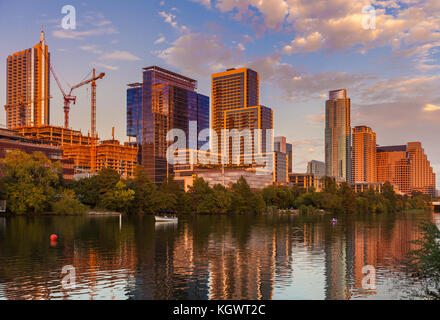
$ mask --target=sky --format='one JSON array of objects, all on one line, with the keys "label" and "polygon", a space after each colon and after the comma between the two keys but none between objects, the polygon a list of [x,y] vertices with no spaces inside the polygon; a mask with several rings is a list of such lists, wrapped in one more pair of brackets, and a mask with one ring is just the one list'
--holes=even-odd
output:
[{"label": "sky", "polygon": [[[65,89],[87,78],[93,67],[107,75],[97,82],[97,129],[101,139],[111,138],[111,128],[115,126],[117,138],[126,142],[126,84],[142,81],[142,67],[157,65],[198,80],[198,92],[210,96],[211,74],[233,67],[249,67],[260,73],[260,104],[274,109],[274,134],[286,136],[294,147],[294,172],[305,172],[308,160],[324,160],[324,112],[329,90],[347,88],[352,107],[352,126],[363,125],[370,126],[377,134],[377,144],[382,145],[404,144],[420,140],[437,175],[437,186],[440,186],[440,51],[440,1],[436,0],[233,0],[133,0],[127,1],[109,0],[83,1],[33,0],[11,1],[0,0],[0,105],[6,105],[6,59],[9,54],[31,47],[39,42],[41,28],[44,28],[53,66]],[[70,113],[70,126],[86,134],[90,129],[90,87],[82,87],[75,92],[78,98]],[[51,84],[51,124],[62,126],[64,121],[62,96],[53,78]],[[61,9],[66,5],[74,6],[76,15],[76,30],[62,29],[63,14]],[[367,18],[372,11],[365,12],[368,5],[376,10],[374,22]],[[0,114],[0,125],[6,125],[6,113],[3,108]]]}]

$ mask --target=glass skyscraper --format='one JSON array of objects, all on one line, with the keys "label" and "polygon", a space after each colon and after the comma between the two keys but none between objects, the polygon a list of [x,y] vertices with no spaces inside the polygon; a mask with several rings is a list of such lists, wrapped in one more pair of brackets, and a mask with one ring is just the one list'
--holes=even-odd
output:
[{"label": "glass skyscraper", "polygon": [[326,102],[325,150],[326,176],[333,177],[340,181],[344,181],[351,182],[351,119],[351,103],[349,98],[347,98],[347,90],[345,89],[329,91],[329,98]]},{"label": "glass skyscraper", "polygon": [[[127,135],[136,136],[137,142],[140,147],[140,160],[151,180],[156,183],[162,183],[173,171],[173,167],[167,162],[166,155],[167,149],[172,143],[166,141],[167,133],[172,129],[180,129],[186,134],[187,142],[186,148],[197,149],[207,141],[198,142],[198,136],[201,131],[209,128],[209,97],[196,93],[197,81],[156,66],[143,68],[143,84],[132,84],[127,90]],[[191,137],[189,135],[190,122],[197,123],[197,137]],[[196,141],[189,140],[195,138]]]}]

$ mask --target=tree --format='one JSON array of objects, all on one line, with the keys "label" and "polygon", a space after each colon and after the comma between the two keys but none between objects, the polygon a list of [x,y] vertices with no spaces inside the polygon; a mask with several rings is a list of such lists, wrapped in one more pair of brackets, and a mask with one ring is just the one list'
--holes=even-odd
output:
[{"label": "tree", "polygon": [[3,181],[5,185],[6,197],[8,208],[11,213],[19,214],[32,213],[39,213],[50,209],[50,203],[54,198],[57,193],[57,189],[60,188],[60,173],[62,170],[59,163],[55,163],[50,160],[41,152],[37,152],[33,154],[29,154],[19,151],[12,151],[6,155],[5,159],[1,160],[4,176]]},{"label": "tree", "polygon": [[128,183],[128,187],[134,190],[135,194],[134,201],[132,201],[130,205],[129,212],[137,214],[153,214],[157,207],[158,203],[158,193],[156,185],[152,183],[147,174],[145,170],[142,166],[137,166],[135,169],[135,178]]},{"label": "tree", "polygon": [[341,198],[341,208],[344,213],[350,213],[354,212],[356,203],[355,195],[352,189],[348,183],[344,182],[340,185],[338,192]]},{"label": "tree", "polygon": [[93,208],[97,206],[99,201],[99,191],[97,187],[97,176],[93,176],[93,177],[81,179],[80,180],[71,182],[68,186],[68,188],[72,189],[76,195],[79,200],[84,204]]},{"label": "tree", "polygon": [[52,208],[54,213],[63,215],[85,214],[88,210],[87,206],[83,205],[75,196],[74,190],[65,189],[63,192],[60,199],[54,203],[53,202]]},{"label": "tree", "polygon": [[428,222],[430,223],[425,223],[420,226],[422,237],[419,239],[412,242],[419,248],[411,251],[408,255],[408,265],[409,269],[414,275],[414,272],[422,282],[425,296],[431,299],[440,300],[440,231],[435,224]]},{"label": "tree", "polygon": [[388,207],[388,211],[391,212],[396,212],[397,208],[397,199],[396,194],[392,185],[388,182],[387,182],[383,185],[383,189],[382,194],[385,199],[389,201],[387,201]]},{"label": "tree", "polygon": [[101,205],[106,209],[114,211],[125,211],[128,207],[129,203],[134,200],[135,196],[135,192],[125,186],[127,185],[121,180],[116,183],[116,184],[112,189],[108,190],[101,196],[100,201]]}]

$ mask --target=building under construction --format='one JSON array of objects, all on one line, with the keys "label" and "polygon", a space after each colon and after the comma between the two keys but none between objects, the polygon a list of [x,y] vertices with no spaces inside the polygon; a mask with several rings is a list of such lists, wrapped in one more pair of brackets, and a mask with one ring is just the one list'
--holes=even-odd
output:
[{"label": "building under construction", "polygon": [[[114,131],[112,140],[104,141],[100,144],[96,128],[96,81],[103,78],[106,74],[95,75],[95,70],[93,70],[91,79],[85,80],[70,88],[67,94],[62,87],[49,60],[48,48],[45,42],[43,30],[40,43],[32,49],[12,54],[7,60],[7,89],[8,95],[6,108],[7,114],[8,128],[15,129],[19,135],[62,150],[63,159],[73,160],[75,173],[82,173],[86,171],[96,172],[104,168],[111,168],[117,171],[124,177],[132,177],[137,158],[137,147],[128,144],[122,145],[114,138]],[[70,102],[76,103],[76,97],[72,95],[72,90],[91,83],[91,134],[83,135],[81,131],[68,129],[69,108]],[[61,127],[50,125],[49,119],[50,79],[48,71],[52,72],[64,99],[65,127]],[[21,65],[29,64],[34,56],[39,58],[35,58],[41,65],[44,61],[43,68],[39,65],[34,68],[39,72],[38,77],[28,75],[29,67]],[[26,80],[38,78],[36,84],[32,82],[29,86]],[[27,87],[33,89],[28,92]],[[38,89],[34,89],[38,84]]]}]

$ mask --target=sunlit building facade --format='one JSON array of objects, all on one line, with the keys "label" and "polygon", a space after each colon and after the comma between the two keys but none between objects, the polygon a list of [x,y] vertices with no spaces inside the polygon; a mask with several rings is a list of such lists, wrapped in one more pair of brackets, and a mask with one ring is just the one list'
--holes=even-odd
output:
[{"label": "sunlit building facade", "polygon": [[[212,101],[211,120],[212,130],[217,134],[217,139],[212,141],[212,147],[215,152],[219,152],[221,144],[221,129],[228,129],[225,125],[225,112],[231,110],[235,110],[240,113],[243,108],[254,107],[259,106],[259,75],[256,71],[246,68],[236,69],[232,68],[223,72],[217,73],[212,75]],[[235,112],[231,111],[227,114],[231,115]]]},{"label": "sunlit building facade", "polygon": [[377,179],[376,168],[376,133],[371,128],[364,126],[358,126],[352,129],[352,183],[361,183],[365,182],[370,183],[375,183]]},{"label": "sunlit building facade", "polygon": [[337,180],[351,182],[351,102],[349,98],[347,98],[347,90],[344,89],[329,91],[329,100],[326,101],[326,108],[325,145],[325,152],[326,174],[327,176],[336,178]]},{"label": "sunlit building facade", "polygon": [[[213,151],[223,156],[223,159],[218,159],[227,165],[246,165],[257,166],[262,165],[258,159],[269,156],[271,162],[273,162],[273,157],[272,153],[273,145],[273,138],[272,134],[273,124],[273,110],[259,104],[259,76],[257,72],[247,68],[235,69],[232,68],[212,75],[212,102],[211,121],[213,136],[211,146]],[[225,153],[229,158],[229,162],[224,159]]]},{"label": "sunlit building facade", "polygon": [[39,43],[33,47],[22,51],[16,52],[8,56],[6,66],[6,70],[7,77],[6,82],[7,86],[6,105],[5,104],[6,113],[7,129],[13,129],[24,126],[46,125],[50,123],[50,80],[49,67],[50,55],[45,39],[43,30],[41,32],[41,38]]},{"label": "sunlit building facade", "polygon": [[410,194],[413,192],[420,192],[434,196],[436,188],[435,174],[420,142],[410,142],[406,145],[377,147],[377,181],[382,183],[389,182],[403,194]]}]

